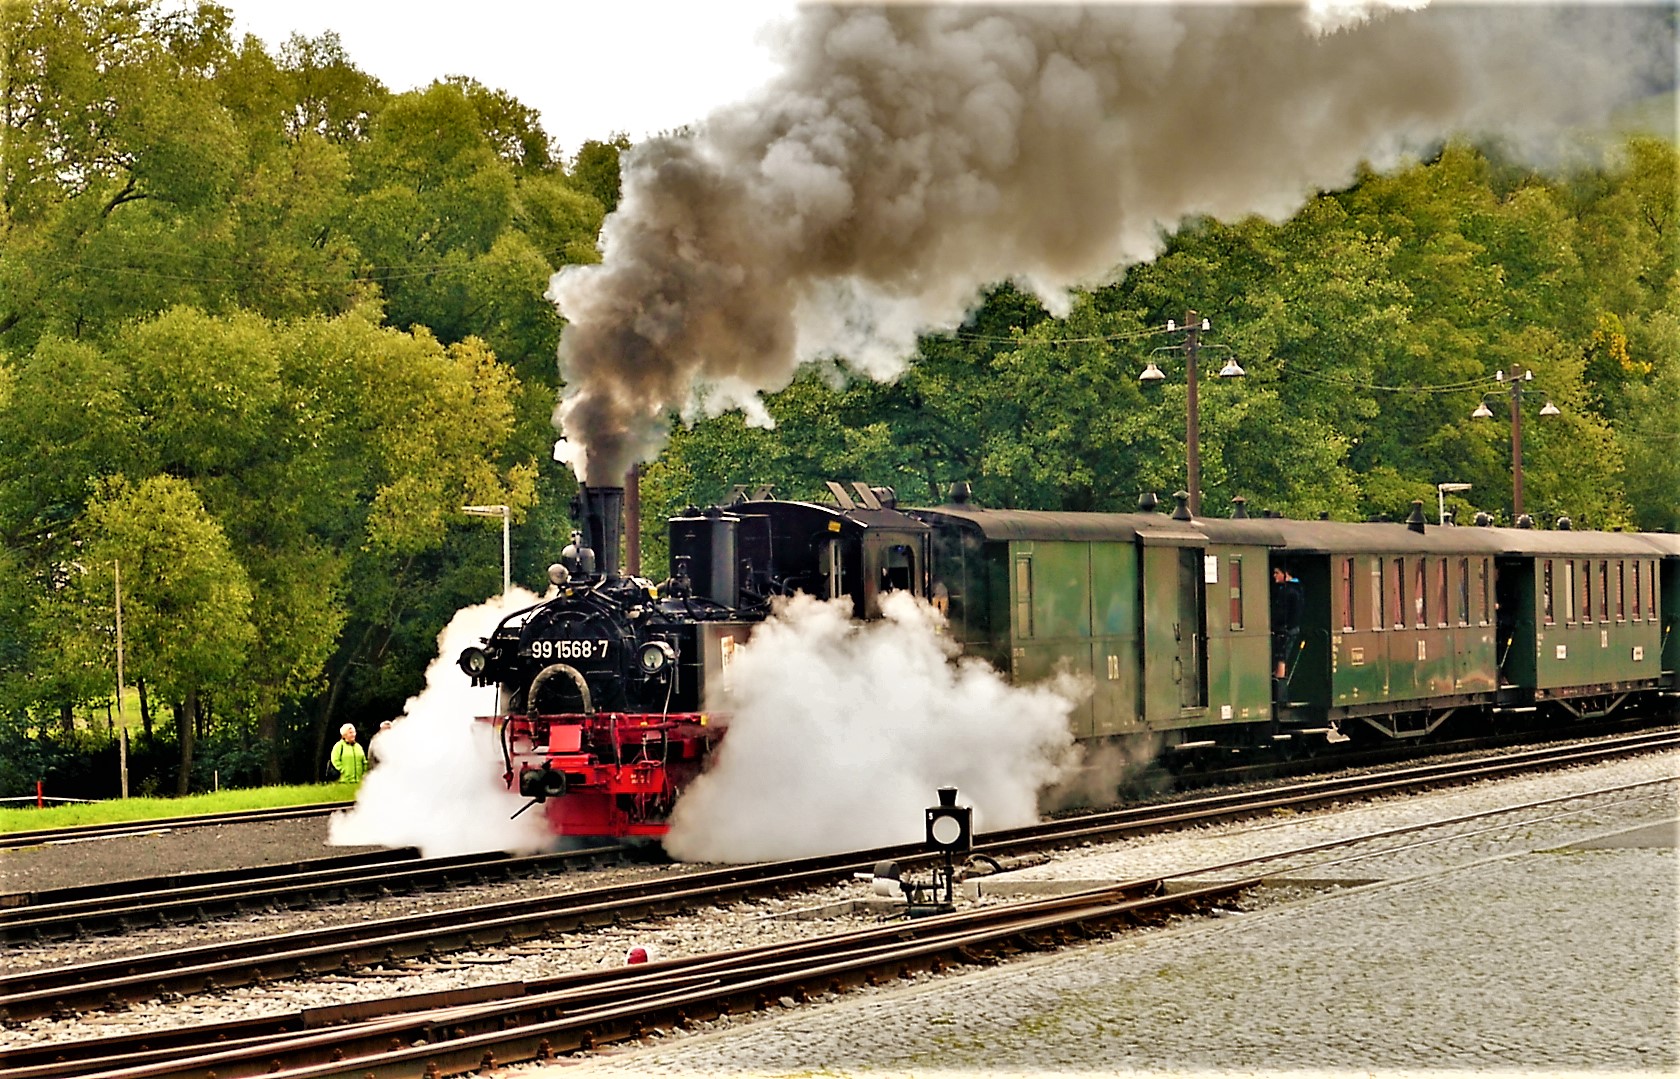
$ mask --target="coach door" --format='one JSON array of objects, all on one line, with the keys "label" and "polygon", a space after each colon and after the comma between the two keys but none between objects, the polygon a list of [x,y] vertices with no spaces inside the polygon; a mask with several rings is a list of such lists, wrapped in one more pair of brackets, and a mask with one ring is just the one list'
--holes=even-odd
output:
[{"label": "coach door", "polygon": [[1203,548],[1163,544],[1164,536],[1145,535],[1143,553],[1144,572],[1140,575],[1144,608],[1143,659],[1144,672],[1142,712],[1147,720],[1161,724],[1176,724],[1189,713],[1205,710],[1207,702],[1207,631]]}]

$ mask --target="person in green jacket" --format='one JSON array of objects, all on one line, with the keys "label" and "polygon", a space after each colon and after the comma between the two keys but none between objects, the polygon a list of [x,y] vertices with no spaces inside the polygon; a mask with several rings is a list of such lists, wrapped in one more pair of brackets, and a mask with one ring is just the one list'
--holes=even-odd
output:
[{"label": "person in green jacket", "polygon": [[338,782],[356,784],[361,781],[367,770],[367,760],[366,753],[357,741],[356,729],[353,724],[347,723],[341,727],[341,740],[334,746],[330,756],[330,766],[337,774]]}]

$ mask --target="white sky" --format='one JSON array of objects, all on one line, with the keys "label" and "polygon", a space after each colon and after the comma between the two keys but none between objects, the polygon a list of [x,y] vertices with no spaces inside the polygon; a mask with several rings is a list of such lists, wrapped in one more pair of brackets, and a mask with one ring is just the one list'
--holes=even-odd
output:
[{"label": "white sky", "polygon": [[242,0],[220,0],[233,14],[235,35],[256,34],[274,53],[294,31],[312,37],[330,29],[339,35],[350,61],[398,93],[449,75],[467,75],[540,111],[544,128],[569,158],[584,141],[626,132],[634,140],[704,118],[715,107],[742,98],[769,78],[774,68],[757,31],[794,8],[794,0],[729,0],[719,4],[692,0]]}]

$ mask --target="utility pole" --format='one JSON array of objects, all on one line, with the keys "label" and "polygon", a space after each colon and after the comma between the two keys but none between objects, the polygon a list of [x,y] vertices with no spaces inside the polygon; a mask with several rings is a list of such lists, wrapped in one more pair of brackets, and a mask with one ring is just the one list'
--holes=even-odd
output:
[{"label": "utility pole", "polygon": [[117,707],[119,726],[119,757],[121,798],[129,798],[129,783],[127,754],[128,746],[128,734],[124,709],[124,652],[120,573],[120,560],[113,560],[114,577],[117,672]]},{"label": "utility pole", "polygon": [[1195,310],[1187,312],[1185,323],[1187,334],[1185,343],[1187,382],[1187,411],[1186,428],[1188,503],[1192,516],[1200,517],[1199,391],[1198,362],[1201,325]]}]

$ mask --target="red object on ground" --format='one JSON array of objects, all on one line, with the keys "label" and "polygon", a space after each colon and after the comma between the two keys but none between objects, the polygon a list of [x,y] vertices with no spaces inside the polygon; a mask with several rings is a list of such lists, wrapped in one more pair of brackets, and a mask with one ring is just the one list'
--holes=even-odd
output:
[{"label": "red object on ground", "polygon": [[639,945],[631,948],[628,952],[626,958],[626,965],[633,965],[645,963],[651,959],[648,948]]}]

